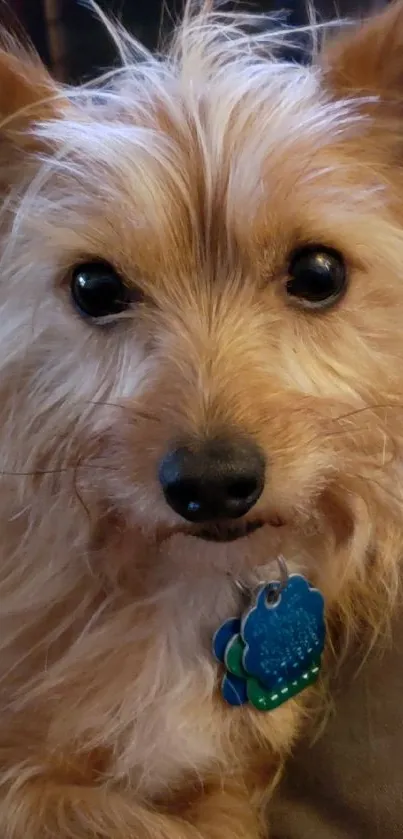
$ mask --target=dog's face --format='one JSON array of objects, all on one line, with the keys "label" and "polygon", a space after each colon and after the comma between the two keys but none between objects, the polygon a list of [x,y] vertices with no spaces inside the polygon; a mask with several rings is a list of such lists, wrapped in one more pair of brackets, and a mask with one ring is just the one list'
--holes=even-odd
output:
[{"label": "dog's face", "polygon": [[[336,580],[346,569],[337,563],[338,551],[362,563],[368,550],[376,551],[376,535],[399,490],[399,408],[402,400],[403,182],[398,166],[397,113],[388,79],[394,74],[391,35],[402,22],[395,8],[379,22],[328,51],[321,67],[300,68],[253,56],[241,36],[225,38],[202,22],[184,34],[184,54],[165,64],[149,61],[115,76],[112,86],[24,110],[5,124],[5,161],[14,154],[17,186],[6,203],[1,263],[2,459],[4,472],[29,474],[9,477],[15,511],[28,509],[32,521],[48,512],[47,535],[56,539],[61,516],[70,517],[69,533],[86,526],[92,539],[108,545],[125,533],[132,545],[167,545],[175,535],[181,561],[242,574],[242,560],[258,565],[281,549],[302,563],[309,557],[318,567],[324,550],[337,559],[327,573]],[[384,89],[379,74],[371,73],[375,30],[382,35]],[[35,78],[24,80],[34,100]],[[382,105],[374,98],[385,93],[391,98]],[[37,71],[43,91],[50,83]]]}]

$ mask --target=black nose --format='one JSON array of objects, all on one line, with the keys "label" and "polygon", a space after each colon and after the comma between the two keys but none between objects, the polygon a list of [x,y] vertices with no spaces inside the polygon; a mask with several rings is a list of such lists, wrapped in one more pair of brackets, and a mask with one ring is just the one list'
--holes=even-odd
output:
[{"label": "black nose", "polygon": [[222,441],[211,441],[195,447],[180,447],[168,453],[161,462],[159,470],[159,478],[167,502],[173,510],[185,519],[192,522],[205,522],[215,520],[242,517],[255,505],[263,490],[265,474],[265,460],[259,449],[253,441],[243,440],[234,444]]}]

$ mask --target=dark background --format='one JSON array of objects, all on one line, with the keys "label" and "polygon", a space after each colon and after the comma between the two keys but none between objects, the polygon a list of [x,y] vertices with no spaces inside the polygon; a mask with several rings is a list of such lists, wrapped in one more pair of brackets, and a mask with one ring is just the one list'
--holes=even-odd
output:
[{"label": "dark background", "polygon": [[[6,24],[15,27],[17,21],[26,29],[41,56],[60,80],[74,82],[93,76],[114,63],[116,56],[104,30],[91,11],[78,0],[3,0],[0,15]],[[161,33],[166,34],[174,21],[180,14],[183,0],[165,0],[163,15],[161,0],[97,0],[100,7],[114,14],[150,49],[156,49]],[[350,17],[384,5],[387,0],[316,0],[315,7],[320,16],[326,20],[337,15]],[[306,22],[306,0],[284,0],[280,3],[273,0],[251,0],[247,2],[236,2],[236,8],[245,8],[251,11],[271,11],[288,10],[288,21],[295,26]],[[232,9],[234,3],[227,2],[223,8]]]}]

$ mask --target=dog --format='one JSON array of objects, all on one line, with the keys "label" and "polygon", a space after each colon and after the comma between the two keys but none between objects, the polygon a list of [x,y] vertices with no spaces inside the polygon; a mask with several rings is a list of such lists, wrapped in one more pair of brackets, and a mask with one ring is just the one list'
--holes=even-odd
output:
[{"label": "dog", "polygon": [[[270,798],[300,732],[326,707],[326,682],[357,637],[365,648],[384,642],[398,594],[402,544],[403,366],[403,188],[402,151],[403,2],[368,20],[312,39],[322,41],[308,65],[283,59],[277,51],[293,34],[250,17],[188,10],[164,57],[150,55],[116,25],[104,21],[120,52],[121,64],[96,82],[72,89],[54,82],[32,52],[4,37],[0,56],[1,172],[0,343],[1,558],[0,567],[0,835],[7,839],[258,839],[270,831]],[[322,593],[326,607],[327,638],[321,681],[271,712],[227,705],[220,692],[221,669],[211,651],[212,636],[223,621],[242,612],[245,593],[278,577],[276,558],[283,555],[289,572],[302,574]]]}]

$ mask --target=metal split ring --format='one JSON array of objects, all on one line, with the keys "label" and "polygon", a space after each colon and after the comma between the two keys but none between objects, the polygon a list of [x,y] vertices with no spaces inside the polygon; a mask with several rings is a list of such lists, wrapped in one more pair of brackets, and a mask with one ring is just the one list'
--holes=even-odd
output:
[{"label": "metal split ring", "polygon": [[[275,590],[276,598],[277,601],[281,594],[287,586],[289,581],[289,574],[286,561],[283,555],[279,554],[276,558],[280,573],[280,578],[278,582],[278,585]],[[233,581],[237,589],[245,596],[250,596],[251,591],[251,587],[237,579]],[[257,582],[254,588],[259,588],[265,585],[269,585],[271,581],[262,580]],[[277,583],[277,581],[273,581],[273,583]]]}]

